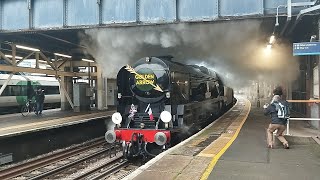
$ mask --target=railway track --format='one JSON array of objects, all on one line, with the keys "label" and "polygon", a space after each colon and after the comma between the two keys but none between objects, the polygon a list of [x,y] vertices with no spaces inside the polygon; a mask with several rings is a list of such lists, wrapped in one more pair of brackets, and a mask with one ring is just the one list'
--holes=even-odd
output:
[{"label": "railway track", "polygon": [[43,179],[51,176],[57,173],[59,173],[82,162],[86,162],[92,159],[96,159],[103,158],[112,154],[117,154],[117,147],[111,146],[106,147],[105,142],[103,138],[99,138],[94,141],[68,149],[55,153],[33,160],[11,167],[4,169],[0,171],[0,179]]},{"label": "railway track", "polygon": [[83,179],[97,180],[105,178],[120,170],[124,167],[129,165],[129,162],[126,160],[124,160],[122,155],[118,156],[116,156],[108,160],[102,160],[101,162],[97,163],[92,167],[80,172],[81,173],[71,175],[69,178],[70,179],[78,180]]}]

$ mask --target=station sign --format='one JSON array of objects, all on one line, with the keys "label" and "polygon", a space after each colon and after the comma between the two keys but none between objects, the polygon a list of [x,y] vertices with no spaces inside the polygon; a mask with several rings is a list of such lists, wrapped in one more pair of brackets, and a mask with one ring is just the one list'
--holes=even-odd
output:
[{"label": "station sign", "polygon": [[320,55],[320,42],[303,42],[299,43],[293,43],[293,56],[311,55]]}]

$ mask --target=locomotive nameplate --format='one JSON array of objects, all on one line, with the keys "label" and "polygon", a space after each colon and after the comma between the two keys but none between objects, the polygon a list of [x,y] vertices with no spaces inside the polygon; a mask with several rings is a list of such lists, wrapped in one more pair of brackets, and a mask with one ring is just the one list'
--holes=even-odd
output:
[{"label": "locomotive nameplate", "polygon": [[143,68],[138,70],[138,72],[135,71],[131,66],[127,65],[125,69],[129,71],[130,73],[135,74],[135,84],[137,88],[143,91],[149,91],[152,89],[162,92],[164,92],[158,84],[156,84],[157,77],[156,76],[151,69],[147,68]]},{"label": "locomotive nameplate", "polygon": [[155,75],[153,74],[143,74],[139,75],[135,75],[136,83],[136,85],[148,85],[148,84],[150,85],[155,83]]},{"label": "locomotive nameplate", "polygon": [[143,91],[149,91],[154,88],[152,85],[156,84],[156,77],[152,70],[147,68],[142,68],[141,70],[140,68],[135,76],[135,83],[138,89],[142,90]]}]

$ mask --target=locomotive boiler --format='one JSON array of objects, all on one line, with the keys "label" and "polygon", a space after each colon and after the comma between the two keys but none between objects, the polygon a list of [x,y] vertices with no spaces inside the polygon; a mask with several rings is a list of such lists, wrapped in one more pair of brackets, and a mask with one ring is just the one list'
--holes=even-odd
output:
[{"label": "locomotive boiler", "polygon": [[124,155],[128,158],[139,156],[145,157],[154,155],[170,147],[173,140],[189,135],[205,125],[209,124],[212,116],[218,116],[225,108],[233,103],[233,90],[225,86],[217,74],[204,67],[186,65],[172,61],[172,57],[166,56],[164,57],[145,57],[140,59],[132,66],[128,65],[124,67],[118,72],[117,79],[118,99],[117,112],[112,115],[112,121],[117,125],[114,129],[106,132],[105,138],[108,143],[113,143],[117,141],[122,143]]}]

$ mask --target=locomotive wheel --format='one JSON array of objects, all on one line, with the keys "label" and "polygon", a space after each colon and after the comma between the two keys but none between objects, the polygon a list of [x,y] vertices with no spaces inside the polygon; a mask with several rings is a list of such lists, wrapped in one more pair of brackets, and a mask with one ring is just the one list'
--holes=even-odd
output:
[{"label": "locomotive wheel", "polygon": [[162,146],[160,146],[154,143],[148,143],[146,149],[148,155],[153,157],[161,153],[162,152],[163,152]]},{"label": "locomotive wheel", "polygon": [[123,148],[123,154],[124,158],[130,161],[132,161],[136,158],[132,155],[134,155],[132,150],[133,150],[131,145],[131,147],[127,145]]},{"label": "locomotive wheel", "polygon": [[128,154],[129,148],[127,144],[123,147],[123,156],[126,158],[124,159],[128,159],[129,158]]}]

